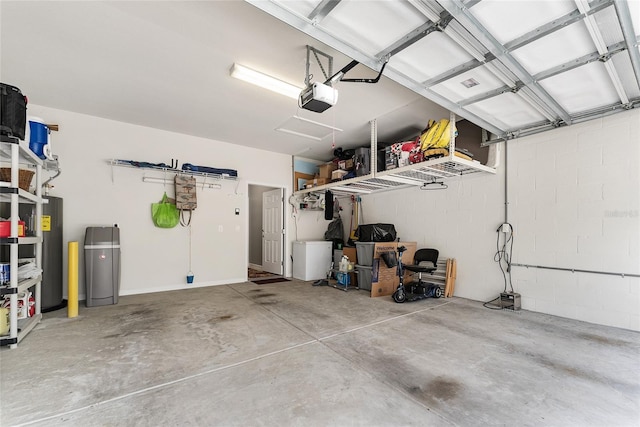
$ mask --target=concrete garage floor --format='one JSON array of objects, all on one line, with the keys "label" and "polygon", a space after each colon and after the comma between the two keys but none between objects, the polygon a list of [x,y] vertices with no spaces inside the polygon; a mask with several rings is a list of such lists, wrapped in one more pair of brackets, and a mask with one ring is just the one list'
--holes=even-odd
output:
[{"label": "concrete garage floor", "polygon": [[526,311],[518,313],[485,309],[481,303],[455,298],[394,304],[389,297],[370,299],[365,291],[344,291],[296,281],[264,285],[249,283],[122,297],[118,305],[90,308],[81,307],[79,317],[67,320],[65,310],[45,315],[43,322],[14,350],[1,350],[1,425],[146,426],[183,425],[212,426],[401,426],[480,425],[632,426],[640,425],[640,334]]}]

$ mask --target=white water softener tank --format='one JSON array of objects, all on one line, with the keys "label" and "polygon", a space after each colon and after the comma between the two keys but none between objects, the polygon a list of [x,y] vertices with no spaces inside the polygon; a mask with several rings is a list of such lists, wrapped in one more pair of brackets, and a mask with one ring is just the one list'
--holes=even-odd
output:
[{"label": "white water softener tank", "polygon": [[119,227],[87,227],[85,236],[84,249],[86,300],[86,307],[117,304],[120,284],[120,238]]}]

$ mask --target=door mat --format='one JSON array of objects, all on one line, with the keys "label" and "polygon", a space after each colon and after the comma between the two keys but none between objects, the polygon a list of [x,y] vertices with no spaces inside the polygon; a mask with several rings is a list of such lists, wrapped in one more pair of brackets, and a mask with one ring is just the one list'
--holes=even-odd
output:
[{"label": "door mat", "polygon": [[250,279],[273,276],[273,273],[257,270],[250,268],[248,268],[248,276]]},{"label": "door mat", "polygon": [[287,282],[291,280],[281,277],[276,277],[278,278],[262,279],[252,280],[252,282],[259,285],[266,284],[282,282]]}]

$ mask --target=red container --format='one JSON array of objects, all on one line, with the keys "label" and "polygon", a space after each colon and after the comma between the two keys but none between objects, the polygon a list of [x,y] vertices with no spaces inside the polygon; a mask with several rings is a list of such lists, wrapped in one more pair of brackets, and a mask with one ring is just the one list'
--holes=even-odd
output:
[{"label": "red container", "polygon": [[[0,237],[4,238],[5,237],[10,237],[10,225],[11,225],[10,221],[0,221]],[[25,235],[25,222],[23,221],[19,221],[18,224],[18,237],[24,237]]]}]

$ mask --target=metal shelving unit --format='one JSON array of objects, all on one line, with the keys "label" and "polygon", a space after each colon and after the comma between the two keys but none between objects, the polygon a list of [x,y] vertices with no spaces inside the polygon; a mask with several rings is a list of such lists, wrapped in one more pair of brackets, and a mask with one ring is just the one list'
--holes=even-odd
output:
[{"label": "metal shelving unit", "polygon": [[[377,123],[374,119],[371,123],[371,160],[372,170],[371,174],[331,183],[320,186],[300,190],[295,193],[300,195],[313,192],[322,192],[329,190],[338,194],[367,194],[422,185],[444,179],[477,173],[496,173],[496,169],[477,162],[461,158],[455,155],[455,129],[451,125],[451,138],[448,155],[443,157],[409,165],[394,169],[377,172],[375,166],[377,162]],[[450,121],[455,124],[455,114],[451,113]]]},{"label": "metal shelving unit", "polygon": [[[36,245],[36,255],[35,262],[37,267],[41,268],[42,246],[42,230],[40,226],[42,211],[42,171],[43,161],[32,152],[24,141],[3,135],[0,139],[0,161],[10,163],[11,167],[11,182],[0,185],[0,202],[10,204],[11,216],[10,233],[9,237],[0,238],[0,244],[10,246],[10,280],[8,285],[0,286],[0,296],[10,295],[10,326],[8,335],[0,337],[0,345],[7,345],[11,348],[15,348],[18,344],[41,320],[41,286],[42,274],[30,279],[18,280],[18,249],[20,245]],[[25,203],[35,205],[35,236],[18,237],[18,206]],[[17,320],[18,294],[35,286],[35,315],[23,319]],[[32,194],[18,187],[20,165],[31,167],[35,167],[36,193]]]}]

